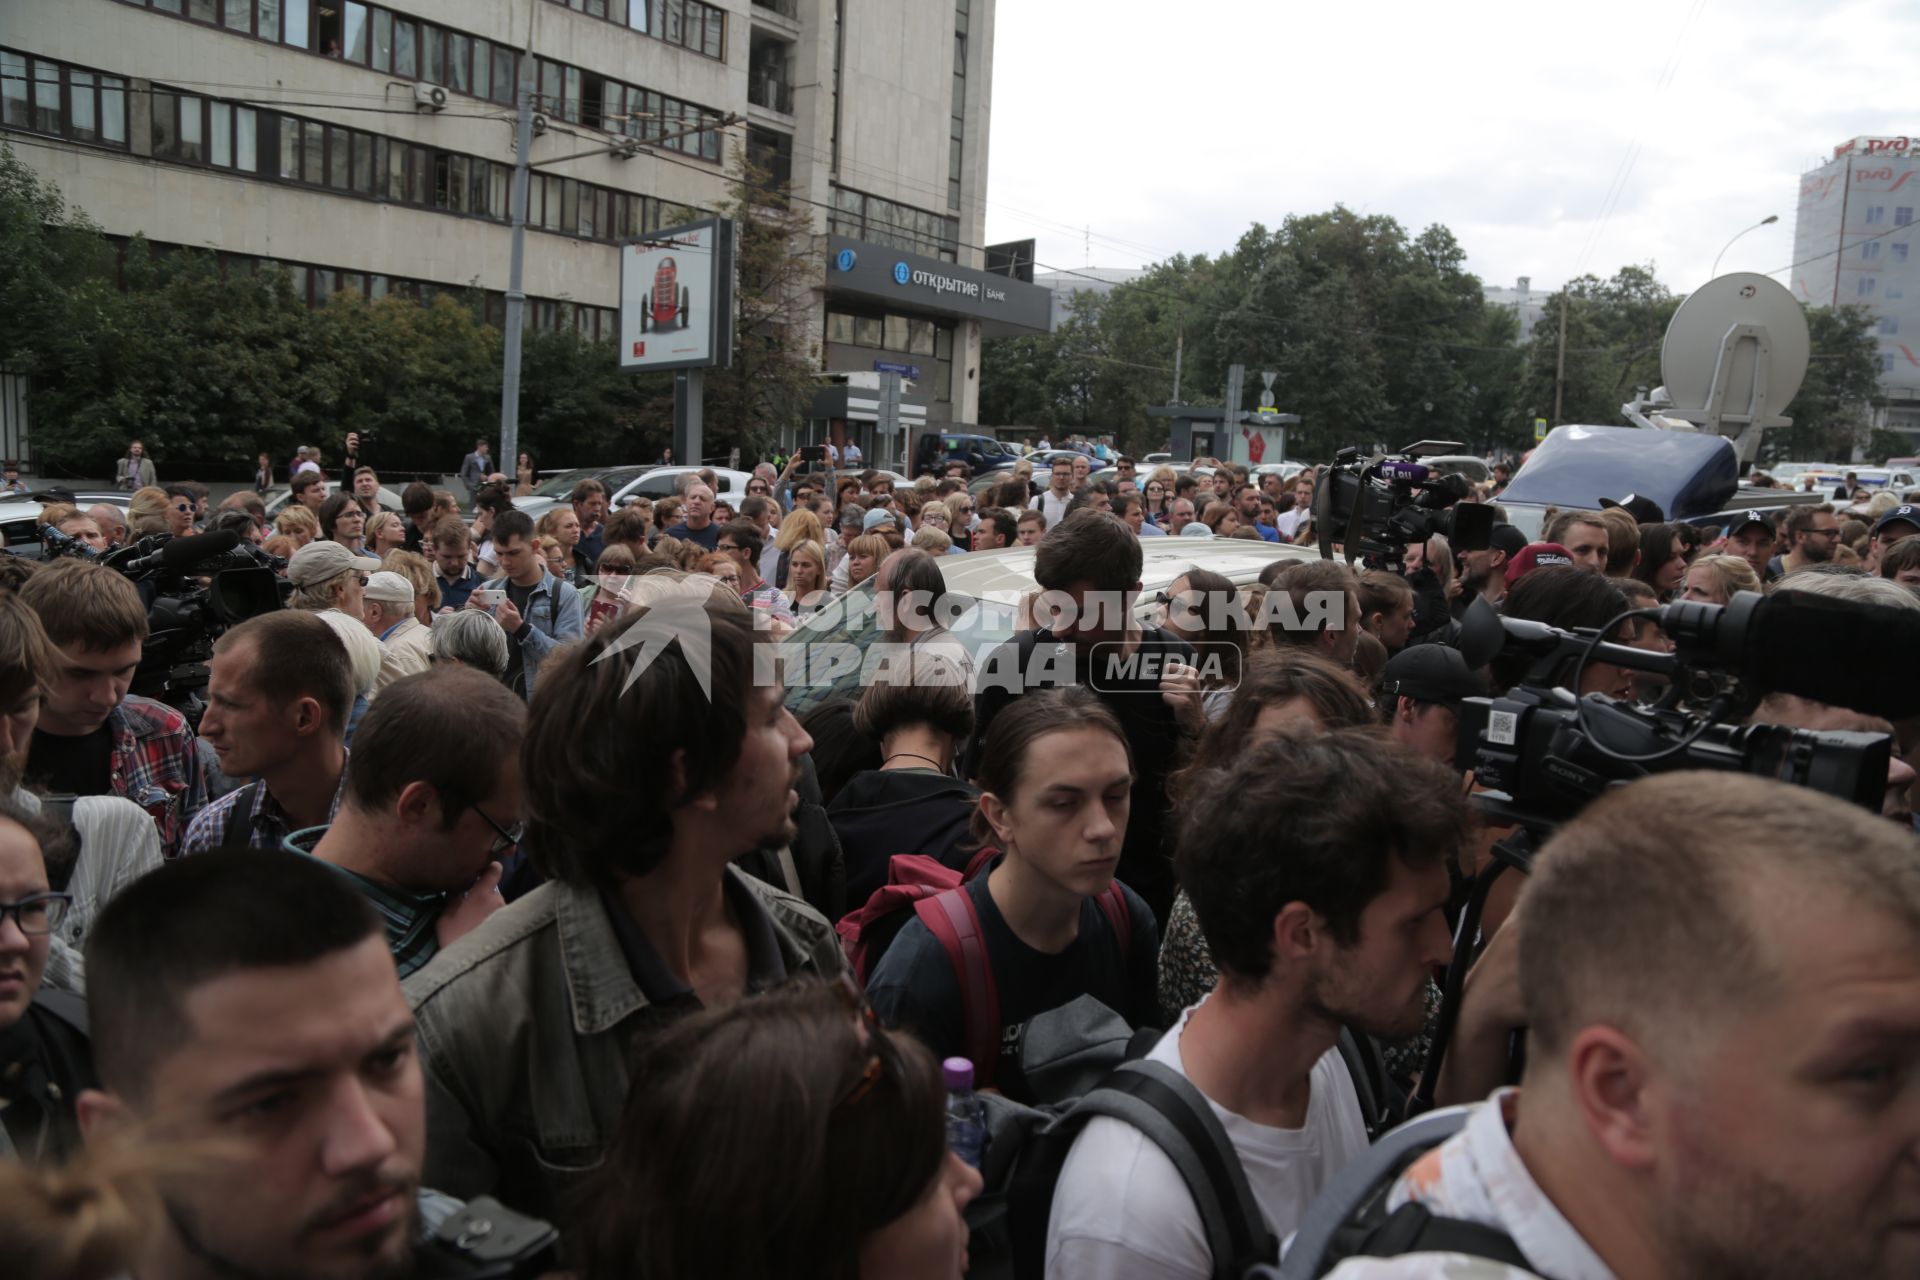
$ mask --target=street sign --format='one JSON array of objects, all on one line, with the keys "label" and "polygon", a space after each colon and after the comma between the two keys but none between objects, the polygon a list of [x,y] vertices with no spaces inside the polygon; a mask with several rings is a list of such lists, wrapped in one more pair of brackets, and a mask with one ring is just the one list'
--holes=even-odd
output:
[{"label": "street sign", "polygon": [[1544,441],[1548,433],[1548,426],[1546,418],[1534,418],[1534,439],[1536,443]]}]

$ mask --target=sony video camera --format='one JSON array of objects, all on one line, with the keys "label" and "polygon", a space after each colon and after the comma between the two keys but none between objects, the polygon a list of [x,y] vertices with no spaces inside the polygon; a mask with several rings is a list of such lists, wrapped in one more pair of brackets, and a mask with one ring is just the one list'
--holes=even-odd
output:
[{"label": "sony video camera", "polygon": [[107,554],[102,561],[135,582],[148,609],[149,634],[130,690],[134,693],[168,703],[197,723],[214,640],[232,625],[284,605],[285,582],[275,574],[286,562],[241,539],[232,529],[184,536],[150,535]]},{"label": "sony video camera", "polygon": [[[1876,663],[1871,654],[1842,666],[1808,660],[1824,650],[1804,643],[1821,634],[1882,635],[1879,646],[1920,643],[1920,616],[1798,591],[1769,596],[1742,591],[1725,607],[1688,601],[1624,616],[1652,616],[1677,648],[1671,653],[1608,643],[1609,628],[1572,632],[1498,614],[1483,598],[1474,602],[1463,624],[1458,646],[1470,665],[1524,663],[1522,679],[1500,696],[1463,700],[1455,764],[1497,795],[1482,798],[1490,811],[1542,837],[1609,787],[1655,772],[1683,769],[1729,770],[1776,778],[1880,810],[1893,740],[1885,734],[1811,731],[1744,722],[1763,694],[1777,691],[1884,715],[1890,699],[1903,699],[1920,711],[1920,695],[1890,690],[1870,673],[1901,669]],[[1576,697],[1581,669],[1594,661],[1666,676],[1670,683],[1659,702],[1644,707],[1598,694]]]},{"label": "sony video camera", "polygon": [[1450,442],[1421,441],[1398,453],[1365,457],[1357,447],[1341,449],[1320,480],[1313,510],[1322,558],[1333,559],[1333,546],[1339,544],[1348,560],[1362,559],[1369,568],[1397,569],[1404,547],[1439,534],[1446,536],[1455,552],[1485,550],[1490,544],[1493,510],[1480,502],[1455,506],[1470,493],[1466,480],[1457,474],[1437,472],[1418,461],[1420,457],[1462,452],[1464,446]]}]

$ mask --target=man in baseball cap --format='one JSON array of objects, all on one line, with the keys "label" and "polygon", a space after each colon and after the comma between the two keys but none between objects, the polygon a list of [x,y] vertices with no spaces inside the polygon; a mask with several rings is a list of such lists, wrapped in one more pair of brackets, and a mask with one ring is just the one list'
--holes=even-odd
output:
[{"label": "man in baseball cap", "polygon": [[380,562],[374,558],[356,554],[340,544],[330,541],[315,541],[296,551],[288,566],[287,578],[295,590],[288,606],[319,611],[335,608],[356,620],[364,616],[364,589],[370,574],[379,570]]},{"label": "man in baseball cap", "polygon": [[1484,597],[1496,607],[1505,594],[1507,568],[1527,544],[1526,536],[1514,525],[1502,522],[1493,525],[1486,550],[1460,552],[1462,589],[1451,607],[1453,617],[1460,621],[1476,596]]},{"label": "man in baseball cap", "polygon": [[862,521],[862,533],[870,533],[883,526],[897,527],[897,522],[892,512],[883,507],[877,507],[866,511]]},{"label": "man in baseball cap", "polygon": [[363,619],[367,627],[382,643],[382,660],[375,690],[383,689],[396,680],[428,670],[430,663],[430,630],[415,617],[415,589],[404,575],[390,571],[379,571],[371,575],[364,589],[365,605]]},{"label": "man in baseball cap", "polygon": [[1389,660],[1382,674],[1380,694],[1392,713],[1392,732],[1397,740],[1438,762],[1452,766],[1458,733],[1458,709],[1461,698],[1488,694],[1486,675],[1471,670],[1459,650],[1432,643],[1411,645]]},{"label": "man in baseball cap", "polygon": [[1510,591],[1518,580],[1533,569],[1547,565],[1574,565],[1574,559],[1565,546],[1557,543],[1530,543],[1510,559],[1506,569],[1505,586]]},{"label": "man in baseball cap", "polygon": [[1920,506],[1908,504],[1892,508],[1873,525],[1867,564],[1870,569],[1877,572],[1880,559],[1885,550],[1901,540],[1920,532]]},{"label": "man in baseball cap", "polygon": [[1599,504],[1602,508],[1617,507],[1624,509],[1633,516],[1637,524],[1641,525],[1662,523],[1666,518],[1663,510],[1657,502],[1643,496],[1630,494],[1621,499],[1599,498]]},{"label": "man in baseball cap", "polygon": [[1748,510],[1735,518],[1728,529],[1724,551],[1747,561],[1764,584],[1777,576],[1769,567],[1777,542],[1777,536],[1772,520],[1762,511]]}]

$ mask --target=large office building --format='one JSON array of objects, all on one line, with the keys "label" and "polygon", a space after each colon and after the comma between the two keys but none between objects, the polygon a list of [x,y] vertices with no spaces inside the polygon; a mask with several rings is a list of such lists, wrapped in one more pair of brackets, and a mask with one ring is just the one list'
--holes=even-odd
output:
[{"label": "large office building", "polygon": [[1912,435],[1920,452],[1920,250],[1915,247],[1915,211],[1920,208],[1920,138],[1859,137],[1835,147],[1832,159],[1803,175],[1798,199],[1790,286],[1796,297],[1811,306],[1861,305],[1873,314],[1879,349],[1881,391],[1886,404],[1877,411],[1876,425]]},{"label": "large office building", "polygon": [[419,294],[478,288],[497,322],[508,284],[516,77],[527,70],[538,93],[524,281],[530,323],[616,341],[620,240],[701,216],[724,200],[737,147],[785,181],[813,216],[810,241],[795,248],[818,266],[809,337],[824,372],[899,371],[931,424],[976,421],[982,336],[1046,330],[1046,292],[982,270],[994,0],[394,0],[0,0],[0,126],[15,152],[112,234],[215,250],[235,264],[284,266],[314,306],[336,291]]}]

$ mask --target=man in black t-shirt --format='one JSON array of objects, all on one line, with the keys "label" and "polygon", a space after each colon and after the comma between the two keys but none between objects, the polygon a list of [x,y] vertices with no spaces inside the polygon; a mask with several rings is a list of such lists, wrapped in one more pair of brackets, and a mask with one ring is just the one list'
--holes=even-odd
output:
[{"label": "man in black t-shirt", "polygon": [[1038,543],[1034,576],[1042,592],[1034,614],[1044,625],[1020,633],[989,655],[977,676],[976,729],[966,768],[969,777],[978,774],[978,754],[995,716],[1016,697],[1034,689],[1079,684],[1092,690],[1118,717],[1131,749],[1136,778],[1133,806],[1117,877],[1142,897],[1160,921],[1165,919],[1174,895],[1174,878],[1163,840],[1167,776],[1173,771],[1187,726],[1203,723],[1198,717],[1177,717],[1175,703],[1199,698],[1193,648],[1162,627],[1144,627],[1132,617],[1143,563],[1139,541],[1122,521],[1108,513],[1083,508],[1062,520]]}]

